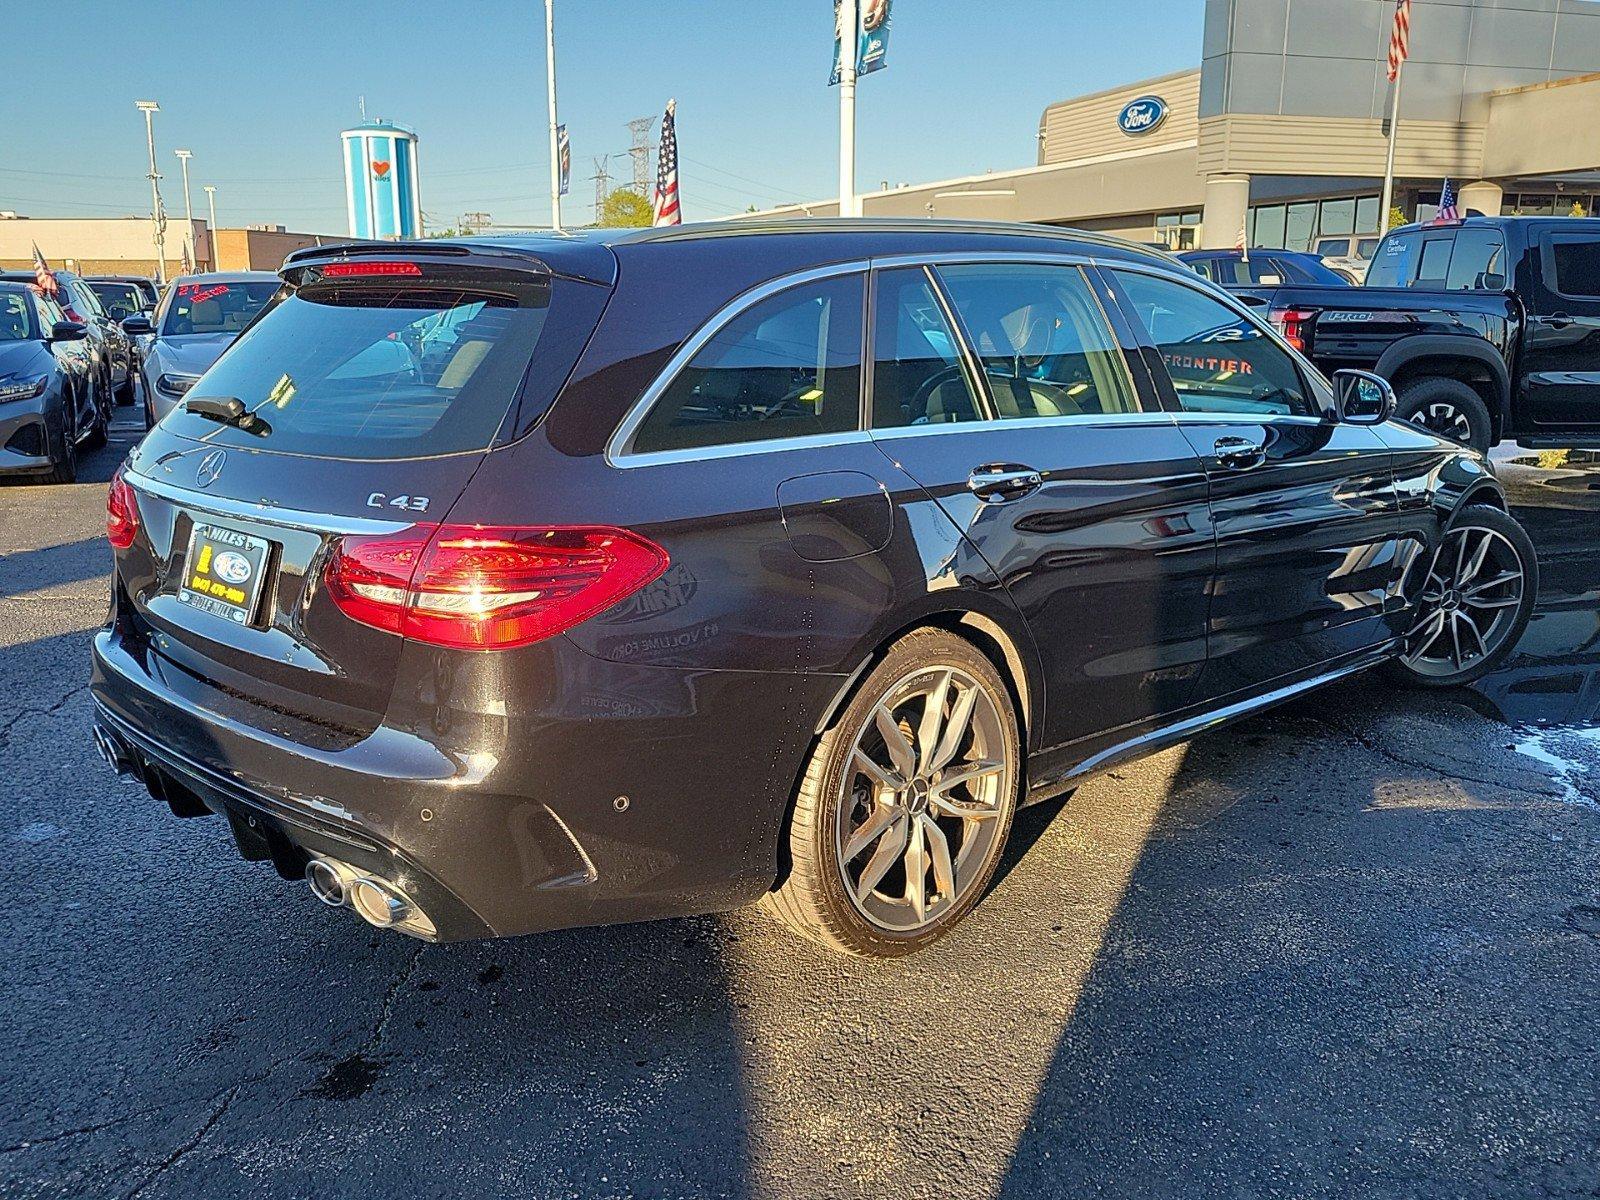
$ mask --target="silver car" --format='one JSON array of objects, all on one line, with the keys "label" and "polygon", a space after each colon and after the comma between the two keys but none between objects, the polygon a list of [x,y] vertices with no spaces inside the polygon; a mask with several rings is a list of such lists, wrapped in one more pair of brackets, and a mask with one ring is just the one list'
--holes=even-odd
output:
[{"label": "silver car", "polygon": [[170,282],[152,318],[129,317],[122,323],[125,333],[153,335],[142,356],[141,379],[147,429],[173,409],[237,336],[271,300],[282,283],[272,272],[220,272],[184,276]]}]

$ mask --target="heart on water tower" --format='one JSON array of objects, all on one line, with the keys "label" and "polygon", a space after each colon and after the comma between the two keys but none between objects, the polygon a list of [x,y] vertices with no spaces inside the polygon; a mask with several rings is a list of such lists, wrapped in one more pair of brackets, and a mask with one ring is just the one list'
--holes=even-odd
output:
[{"label": "heart on water tower", "polygon": [[380,179],[386,177],[391,165],[389,161],[374,161],[371,165],[374,174]]}]

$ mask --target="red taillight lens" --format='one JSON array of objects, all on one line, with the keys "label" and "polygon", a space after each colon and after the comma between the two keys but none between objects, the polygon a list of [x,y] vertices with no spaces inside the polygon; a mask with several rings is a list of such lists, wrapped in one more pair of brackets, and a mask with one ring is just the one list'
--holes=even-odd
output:
[{"label": "red taillight lens", "polygon": [[1295,349],[1304,353],[1307,348],[1305,342],[1308,325],[1315,315],[1313,311],[1294,309],[1274,309],[1270,315],[1270,320],[1286,341]]},{"label": "red taillight lens", "polygon": [[396,261],[349,261],[331,263],[320,269],[323,277],[392,276],[421,276],[422,272],[420,266],[414,262]]},{"label": "red taillight lens", "polygon": [[664,549],[630,531],[608,527],[488,527],[418,524],[394,535],[345,537],[337,545],[323,576],[329,597],[350,619],[427,643],[461,649],[501,649],[527,645],[565,631],[612,606],[659,577],[670,563]]},{"label": "red taillight lens", "polygon": [[116,549],[125,549],[132,545],[139,528],[139,517],[135,493],[124,477],[123,471],[119,468],[108,489],[106,526],[109,543]]}]

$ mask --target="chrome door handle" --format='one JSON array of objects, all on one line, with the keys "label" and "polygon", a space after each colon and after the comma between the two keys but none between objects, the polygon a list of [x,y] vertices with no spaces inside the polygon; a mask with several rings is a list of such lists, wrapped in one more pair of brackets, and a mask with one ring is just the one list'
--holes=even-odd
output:
[{"label": "chrome door handle", "polygon": [[1232,470],[1247,470],[1260,465],[1265,459],[1265,445],[1243,437],[1229,436],[1218,438],[1214,444],[1214,454],[1220,466]]},{"label": "chrome door handle", "polygon": [[1566,313],[1555,313],[1544,318],[1544,323],[1550,328],[1558,331],[1568,328],[1574,323],[1572,318]]},{"label": "chrome door handle", "polygon": [[978,466],[968,475],[967,488],[988,503],[1002,503],[1021,499],[1041,487],[1043,480],[1041,473],[1030,468],[1005,464]]}]

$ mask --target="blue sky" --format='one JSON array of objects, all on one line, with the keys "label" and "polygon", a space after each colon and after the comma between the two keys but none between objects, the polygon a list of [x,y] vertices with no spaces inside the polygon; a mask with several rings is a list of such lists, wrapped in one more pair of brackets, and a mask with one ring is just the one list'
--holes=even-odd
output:
[{"label": "blue sky", "polygon": [[[432,225],[452,224],[463,211],[488,211],[497,223],[545,223],[549,215],[542,0],[191,0],[18,2],[5,5],[7,55],[0,141],[0,206],[35,216],[108,216],[149,211],[143,126],[134,99],[156,98],[158,163],[169,213],[183,212],[175,147],[189,147],[197,215],[203,215],[202,182],[217,184],[219,224],[272,222],[311,232],[345,232],[338,131],[358,120],[357,97],[365,94],[368,112],[419,130],[423,211]],[[689,220],[829,194],[836,189],[837,98],[827,85],[832,25],[830,0],[555,0],[561,116],[571,129],[575,180],[563,210],[569,224],[587,221],[593,209],[592,156],[610,153],[612,174],[629,173],[627,119],[660,112],[668,96],[677,97],[684,203]],[[1116,0],[897,0],[888,68],[861,81],[858,142],[862,189],[1032,164],[1039,112],[1054,100],[1199,64],[1203,1],[1178,0],[1138,5]]]}]

